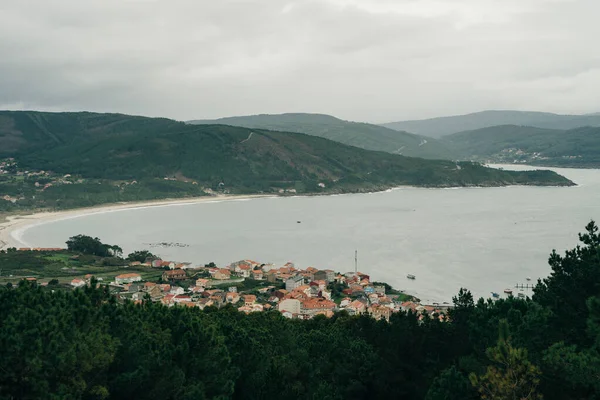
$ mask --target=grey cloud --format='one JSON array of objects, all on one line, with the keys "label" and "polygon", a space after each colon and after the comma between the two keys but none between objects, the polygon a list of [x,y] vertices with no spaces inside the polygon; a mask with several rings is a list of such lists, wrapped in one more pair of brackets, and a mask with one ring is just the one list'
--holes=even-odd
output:
[{"label": "grey cloud", "polygon": [[382,121],[475,111],[492,108],[508,108],[571,112],[595,112],[594,94],[600,89],[600,59],[594,50],[594,39],[600,35],[600,26],[593,20],[600,10],[600,4],[592,0],[314,0],[221,0],[212,2],[192,0],[53,0],[3,0],[0,5],[0,108],[114,111],[186,119],[246,114],[303,111],[328,113],[351,120]]}]

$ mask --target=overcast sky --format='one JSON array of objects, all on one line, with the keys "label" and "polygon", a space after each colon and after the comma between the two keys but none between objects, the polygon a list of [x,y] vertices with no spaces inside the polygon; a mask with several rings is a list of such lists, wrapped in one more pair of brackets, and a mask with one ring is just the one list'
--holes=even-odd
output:
[{"label": "overcast sky", "polygon": [[513,109],[576,113],[600,112],[600,56],[597,40],[600,36],[600,0],[37,0],[0,0],[0,109],[76,110],[105,111],[169,117],[182,120],[263,113],[314,112],[331,114],[344,119],[377,122],[457,114],[490,109]]}]

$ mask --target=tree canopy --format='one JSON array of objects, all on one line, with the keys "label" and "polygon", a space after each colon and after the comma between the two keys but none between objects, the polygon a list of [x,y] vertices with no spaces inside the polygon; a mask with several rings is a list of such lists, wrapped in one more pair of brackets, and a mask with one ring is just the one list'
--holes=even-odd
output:
[{"label": "tree canopy", "polygon": [[120,257],[123,251],[118,245],[110,245],[102,243],[100,239],[80,234],[69,238],[66,243],[69,251],[78,252],[85,254],[93,255],[101,257],[107,257],[111,256]]},{"label": "tree canopy", "polygon": [[454,308],[447,323],[404,312],[393,313],[389,322],[340,313],[329,319],[320,316],[306,321],[285,319],[278,311],[244,314],[231,307],[201,309],[176,306],[169,308],[146,299],[140,304],[118,303],[105,287],[94,285],[72,291],[58,291],[23,281],[16,287],[0,287],[0,399],[66,398],[77,399],[203,399],[312,398],[343,399],[396,398],[401,399],[543,399],[550,400],[600,398],[600,388],[600,268],[598,227],[592,221],[580,237],[581,245],[561,256],[554,251],[550,257],[551,275],[537,285],[532,299],[474,300],[470,292],[463,290],[454,298]]},{"label": "tree canopy", "polygon": [[159,258],[147,250],[142,250],[140,251],[135,251],[129,254],[128,253],[127,260],[134,262],[136,261],[142,263],[147,261],[148,260],[153,260]]}]

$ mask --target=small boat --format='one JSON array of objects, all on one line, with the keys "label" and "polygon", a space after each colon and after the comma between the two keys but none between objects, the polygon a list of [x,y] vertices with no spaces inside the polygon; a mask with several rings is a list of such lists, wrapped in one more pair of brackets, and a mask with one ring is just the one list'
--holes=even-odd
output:
[{"label": "small boat", "polygon": [[297,221],[298,224],[302,223],[300,222],[302,221]]},{"label": "small boat", "polygon": [[408,279],[414,280],[416,279],[415,275],[409,274],[407,276]]},{"label": "small boat", "polygon": [[513,291],[510,289],[505,289],[504,292],[506,294],[512,295]]},{"label": "small boat", "polygon": [[531,278],[529,277],[526,278],[527,281],[531,281]]},{"label": "small boat", "polygon": [[495,292],[491,292],[493,298],[499,298],[500,296],[499,294]]}]

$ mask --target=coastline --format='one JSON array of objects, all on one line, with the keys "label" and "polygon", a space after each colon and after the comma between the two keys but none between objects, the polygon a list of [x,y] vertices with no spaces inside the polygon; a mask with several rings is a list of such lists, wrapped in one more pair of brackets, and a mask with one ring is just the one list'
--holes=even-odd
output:
[{"label": "coastline", "polygon": [[[397,190],[414,188],[419,189],[466,189],[496,187],[475,185],[471,186],[424,186],[401,185],[378,190],[363,191],[342,193],[317,193],[297,195],[259,194],[235,195],[220,195],[185,198],[175,198],[133,202],[103,204],[96,206],[57,211],[44,211],[27,214],[15,214],[5,216],[3,221],[0,217],[0,251],[13,247],[31,247],[14,237],[14,231],[23,230],[31,226],[68,218],[72,218],[104,212],[108,212],[141,208],[204,203],[206,202],[223,201],[248,200],[259,198],[288,197],[338,196],[354,194],[374,194],[391,192]],[[510,167],[511,164],[489,164],[484,166],[491,168]],[[523,186],[521,185],[506,185],[500,187]],[[561,185],[552,186],[545,187],[564,187]],[[528,165],[521,165],[525,167],[533,167]],[[579,185],[575,183],[575,187]]]},{"label": "coastline", "polygon": [[18,230],[22,230],[31,226],[43,223],[55,221],[63,219],[83,216],[103,212],[108,212],[141,208],[177,205],[207,203],[205,202],[224,201],[247,200],[259,198],[275,197],[272,195],[259,195],[226,195],[208,196],[180,199],[166,199],[147,201],[108,204],[91,207],[74,209],[61,211],[49,211],[37,212],[30,214],[16,214],[6,216],[4,221],[0,221],[0,250],[4,250],[12,247],[30,247],[13,237],[13,233]]},{"label": "coastline", "polygon": [[75,218],[99,213],[142,208],[205,203],[209,202],[220,201],[250,200],[260,198],[290,198],[324,196],[332,197],[356,194],[378,194],[391,192],[397,190],[414,188],[429,189],[435,188],[401,185],[381,190],[362,192],[310,194],[290,195],[266,194],[231,195],[224,195],[206,196],[180,199],[162,199],[146,201],[119,203],[112,203],[95,206],[56,211],[43,211],[26,214],[18,214],[6,215],[4,219],[0,219],[0,250],[15,247],[32,247],[14,237],[15,231],[24,230],[35,225],[71,218]]},{"label": "coastline", "polygon": [[[67,219],[74,219],[91,215],[155,207],[165,207],[206,203],[230,202],[249,200],[257,198],[272,199],[284,199],[320,197],[333,197],[355,195],[382,195],[386,193],[405,190],[431,191],[469,189],[486,189],[486,186],[425,187],[421,186],[401,185],[379,190],[359,192],[337,193],[279,194],[275,193],[263,194],[235,194],[182,198],[174,198],[104,204],[91,207],[57,211],[23,210],[20,214],[14,213],[6,216],[6,221],[0,220],[0,250],[9,247],[26,247],[43,246],[43,243],[22,243],[26,234],[23,234],[31,228],[35,230],[41,225]],[[435,287],[431,289],[419,287],[407,287],[400,285],[406,294],[418,297],[423,303],[428,304],[435,302],[449,301],[454,292],[448,295],[440,292]],[[505,189],[513,187],[528,187],[525,185],[509,185],[495,187]],[[384,276],[382,280],[390,282],[398,288],[398,282],[390,281],[392,278]],[[584,183],[597,185],[597,180],[584,179]],[[489,165],[493,168],[504,167],[515,167],[511,165],[497,165]],[[579,175],[575,175],[571,178],[580,186]],[[499,290],[492,286],[490,290]],[[523,169],[529,166],[518,166]],[[564,176],[571,177],[570,173]],[[103,218],[100,215],[94,218]],[[112,214],[111,218],[118,214]]]},{"label": "coastline", "polygon": [[423,187],[407,185],[402,185],[380,190],[361,192],[339,193],[307,194],[293,195],[263,194],[233,195],[220,195],[173,199],[162,199],[146,201],[118,203],[112,203],[95,206],[56,211],[43,211],[26,214],[14,214],[5,216],[3,221],[0,217],[0,250],[15,247],[32,247],[14,237],[15,231],[24,230],[35,225],[56,221],[68,218],[74,218],[99,213],[142,208],[204,203],[208,202],[221,201],[249,200],[259,198],[268,198],[279,197],[286,198],[324,196],[340,196],[356,194],[374,194],[387,193],[398,190],[415,188],[420,189],[452,189],[477,188],[475,187]]}]

